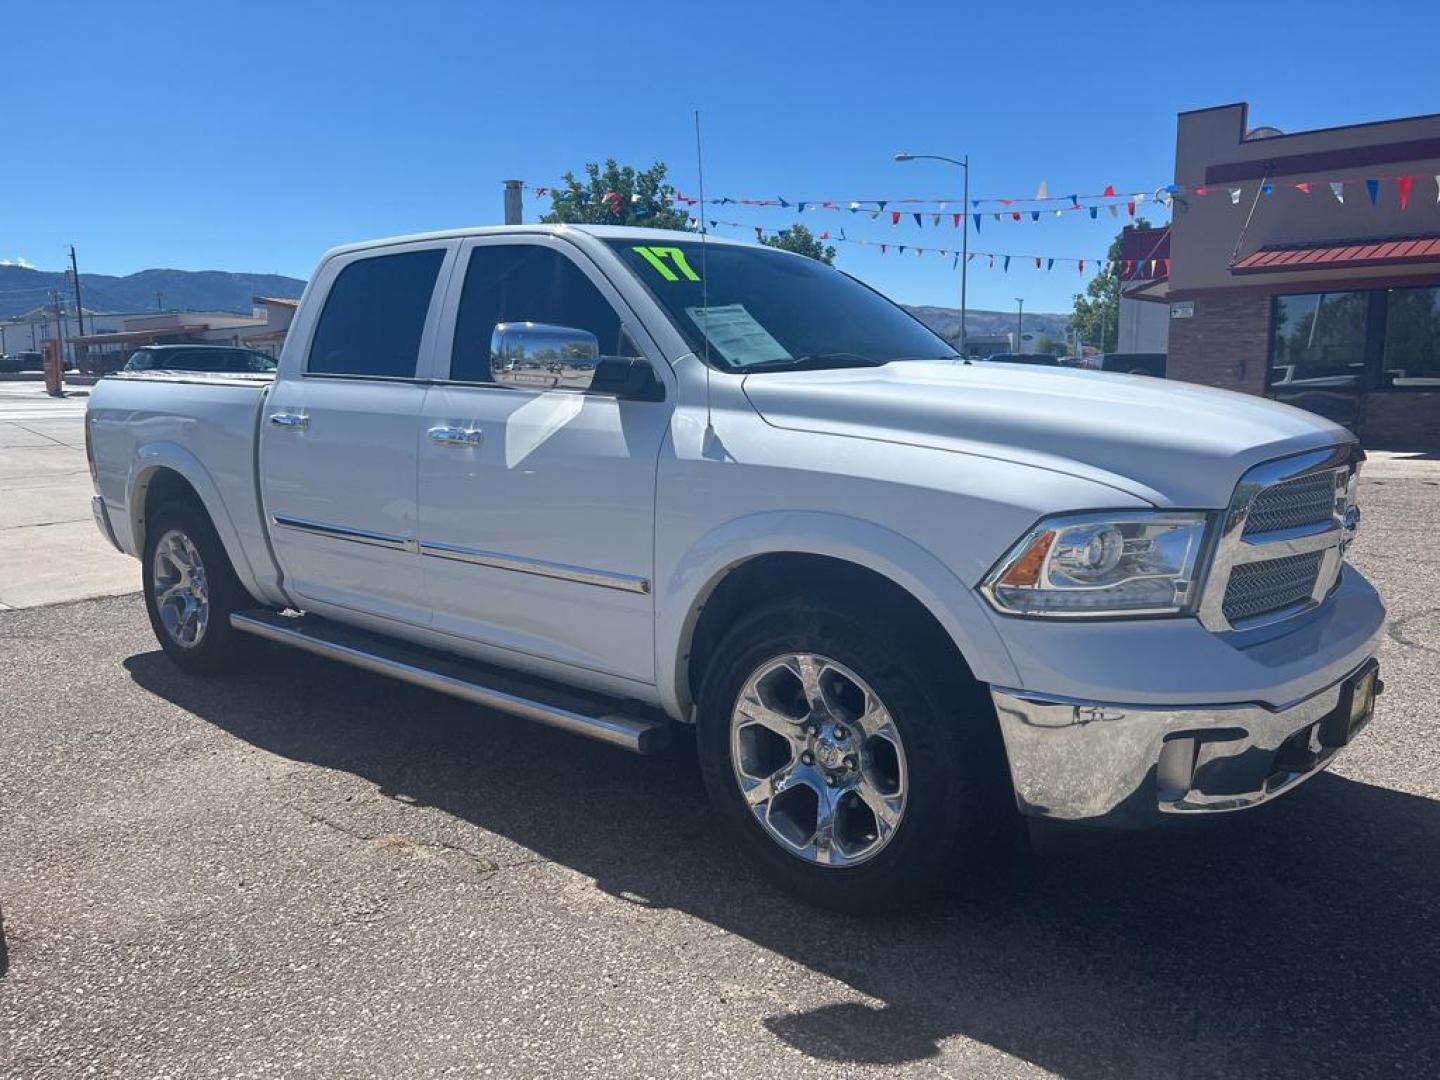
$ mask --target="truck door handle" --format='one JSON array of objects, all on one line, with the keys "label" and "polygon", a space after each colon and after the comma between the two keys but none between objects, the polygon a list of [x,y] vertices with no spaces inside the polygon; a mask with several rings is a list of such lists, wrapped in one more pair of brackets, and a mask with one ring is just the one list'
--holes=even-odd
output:
[{"label": "truck door handle", "polygon": [[301,413],[282,413],[270,414],[269,419],[272,424],[279,426],[300,429],[306,429],[309,425],[309,418],[307,414]]},{"label": "truck door handle", "polygon": [[462,446],[479,446],[483,441],[483,433],[480,429],[442,426],[438,426],[428,429],[428,436],[432,442],[443,445]]}]

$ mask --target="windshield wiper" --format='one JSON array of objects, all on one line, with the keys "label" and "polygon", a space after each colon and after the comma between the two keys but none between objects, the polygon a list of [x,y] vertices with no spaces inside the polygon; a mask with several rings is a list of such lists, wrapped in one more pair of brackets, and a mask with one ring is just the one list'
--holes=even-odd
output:
[{"label": "windshield wiper", "polygon": [[745,366],[742,370],[747,373],[764,370],[820,370],[853,367],[876,367],[885,365],[891,361],[873,358],[846,352],[831,352],[804,355],[800,357],[788,357],[758,362]]}]

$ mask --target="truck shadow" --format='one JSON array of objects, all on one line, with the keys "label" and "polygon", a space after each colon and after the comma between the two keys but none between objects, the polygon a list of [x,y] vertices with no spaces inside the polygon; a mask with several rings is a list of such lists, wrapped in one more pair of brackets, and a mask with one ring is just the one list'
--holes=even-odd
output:
[{"label": "truck shadow", "polygon": [[965,1035],[1065,1076],[1160,1075],[1436,1075],[1440,1054],[1440,802],[1326,775],[1273,806],[1177,832],[1072,836],[1042,858],[1020,857],[936,913],[868,922],[815,911],[771,890],[730,853],[709,815],[692,753],[642,759],[302,654],[270,648],[255,665],[264,678],[209,683],[184,676],[155,651],[124,661],[136,683],[240,739],[287,758],[352,773],[404,802],[435,807],[591,877],[601,889],[628,902],[683,911],[849,986],[872,1001],[783,1011],[764,1021],[773,1036],[818,1060],[897,1066],[938,1056],[944,1040]]}]

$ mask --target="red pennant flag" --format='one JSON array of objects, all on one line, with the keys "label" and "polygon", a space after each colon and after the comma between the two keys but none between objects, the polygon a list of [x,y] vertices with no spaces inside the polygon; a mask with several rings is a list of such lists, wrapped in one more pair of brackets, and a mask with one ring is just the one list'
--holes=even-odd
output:
[{"label": "red pennant flag", "polygon": [[901,217],[901,213],[892,211],[891,218],[892,216],[892,225],[898,225]]},{"label": "red pennant flag", "polygon": [[1037,270],[1041,268],[1041,257],[1035,257],[1035,266]]},{"label": "red pennant flag", "polygon": [[1295,189],[1307,195],[1311,193],[1311,186],[1309,182],[1299,182],[1294,185]]},{"label": "red pennant flag", "polygon": [[957,213],[952,215],[953,221],[953,226],[958,228],[961,224],[962,214]]},{"label": "red pennant flag", "polygon": [[1012,211],[1011,216],[1013,220],[1017,221],[1021,220],[1021,213]]},{"label": "red pennant flag", "polygon": [[1168,277],[1170,273],[1171,265],[1171,261],[1169,257],[1162,260],[1164,269],[1164,274]]},{"label": "red pennant flag", "polygon": [[827,231],[821,233],[819,239],[823,241],[830,239],[830,235]]},{"label": "red pennant flag", "polygon": [[1195,189],[1195,194],[1200,196],[1204,196],[1208,194],[1209,190],[1207,186],[1202,186]]},{"label": "red pennant flag", "polygon": [[1003,205],[1009,206],[1013,205],[1014,200],[1012,199],[1004,198],[1000,200]]},{"label": "red pennant flag", "polygon": [[1115,190],[1113,184],[1108,184],[1102,194],[1102,197],[1113,197],[1115,194]]},{"label": "red pennant flag", "polygon": [[1078,262],[1078,268],[1079,272],[1083,274],[1085,265],[1085,260],[1081,258]]},{"label": "red pennant flag", "polygon": [[1134,218],[1136,211],[1136,204],[1133,200],[1127,203],[1127,209],[1129,217]]},{"label": "red pennant flag", "polygon": [[1400,206],[1402,210],[1407,207],[1413,182],[1413,177],[1409,176],[1402,176],[1397,178],[1397,185],[1399,193]]}]

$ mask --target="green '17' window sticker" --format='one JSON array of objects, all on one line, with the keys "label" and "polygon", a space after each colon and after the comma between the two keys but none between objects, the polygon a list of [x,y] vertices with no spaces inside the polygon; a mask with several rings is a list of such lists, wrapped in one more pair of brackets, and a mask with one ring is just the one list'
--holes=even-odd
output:
[{"label": "green '17' window sticker", "polygon": [[676,247],[658,246],[636,246],[631,249],[641,255],[660,275],[667,282],[677,282],[683,276],[686,280],[694,282],[700,280],[699,275],[691,268],[682,250]]}]

